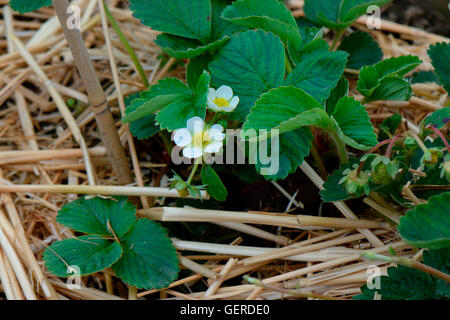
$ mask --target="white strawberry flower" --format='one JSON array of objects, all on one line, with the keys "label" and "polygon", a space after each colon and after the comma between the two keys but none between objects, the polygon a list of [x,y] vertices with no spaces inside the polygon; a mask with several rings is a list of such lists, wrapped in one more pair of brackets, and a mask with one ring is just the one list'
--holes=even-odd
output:
[{"label": "white strawberry flower", "polygon": [[215,124],[208,128],[205,128],[205,123],[200,117],[196,116],[187,121],[186,128],[177,129],[173,133],[172,139],[176,145],[183,148],[183,156],[187,158],[199,158],[205,153],[214,153],[219,152],[223,145],[223,141],[225,137],[224,129],[220,124]]},{"label": "white strawberry flower", "polygon": [[218,112],[231,112],[235,110],[239,102],[239,96],[233,96],[233,92],[231,88],[227,86],[223,85],[216,90],[212,88],[209,88],[207,103],[209,109]]}]

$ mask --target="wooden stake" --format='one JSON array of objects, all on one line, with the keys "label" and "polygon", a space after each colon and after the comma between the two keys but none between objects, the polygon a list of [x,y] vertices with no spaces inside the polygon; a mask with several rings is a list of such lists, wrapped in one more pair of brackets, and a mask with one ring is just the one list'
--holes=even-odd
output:
[{"label": "wooden stake", "polygon": [[71,31],[66,24],[69,18],[67,11],[69,4],[68,0],[51,0],[55,9],[63,31],[86,89],[96,120],[102,139],[104,145],[108,153],[113,170],[120,184],[129,184],[133,182],[130,167],[118,134],[113,118],[106,100],[106,96],[96,75],[95,70],[83,41],[80,31],[74,27]]}]

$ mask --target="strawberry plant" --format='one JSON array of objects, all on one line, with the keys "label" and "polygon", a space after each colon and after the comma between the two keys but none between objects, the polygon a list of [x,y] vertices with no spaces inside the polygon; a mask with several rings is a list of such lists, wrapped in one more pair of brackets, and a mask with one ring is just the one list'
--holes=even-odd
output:
[{"label": "strawberry plant", "polygon": [[[304,12],[308,23],[295,19],[283,2],[272,0],[129,0],[135,18],[160,33],[154,42],[171,58],[188,60],[185,81],[168,77],[126,99],[127,109],[121,122],[129,124],[132,134],[139,139],[148,139],[158,134],[167,138],[171,134],[173,145],[166,146],[172,157],[192,166],[186,178],[174,172],[169,184],[183,196],[198,197],[203,188],[217,201],[225,201],[229,193],[213,165],[217,155],[232,154],[239,149],[245,151],[245,157],[267,181],[282,180],[294,173],[310,153],[319,167],[324,166],[317,152],[316,139],[319,132],[327,137],[339,161],[339,167],[328,176],[320,195],[324,203],[376,196],[406,212],[397,225],[400,236],[411,246],[425,249],[423,264],[449,275],[450,219],[450,145],[445,130],[450,118],[450,107],[437,110],[422,121],[419,132],[409,130],[401,134],[395,134],[403,118],[399,115],[390,116],[375,130],[366,108],[367,104],[379,101],[409,101],[412,96],[411,82],[430,77],[450,91],[450,44],[440,42],[428,50],[435,72],[406,77],[423,62],[417,57],[409,55],[384,59],[380,46],[368,33],[357,31],[344,37],[349,27],[373,5],[383,6],[390,0],[305,0]],[[57,242],[46,250],[44,256],[48,270],[58,276],[68,276],[71,264],[80,266],[82,276],[110,268],[127,284],[143,288],[162,288],[175,279],[178,272],[176,253],[165,233],[156,223],[136,218],[134,208],[123,199],[107,200],[98,198],[77,200],[63,207],[58,216],[58,223],[88,235]],[[412,264],[388,268],[388,276],[381,279],[382,289],[378,293],[385,299],[400,299],[449,298],[449,289],[446,280],[413,268]],[[22,12],[36,9],[51,2],[12,0],[10,5]],[[230,129],[240,129],[241,144],[231,150],[224,146]],[[362,99],[350,95],[350,78],[357,73],[356,89]],[[376,292],[365,285],[359,298],[372,299]],[[324,37],[325,28],[332,30],[334,37],[330,46]],[[261,150],[276,153],[276,158],[268,161]],[[251,142],[259,142],[258,148],[251,148]]]},{"label": "strawberry plant", "polygon": [[167,232],[156,223],[145,219],[136,219],[136,208],[124,198],[112,199],[97,198],[88,199],[81,198],[62,207],[57,217],[57,222],[85,235],[79,237],[57,241],[45,250],[43,257],[49,271],[58,277],[68,277],[74,275],[75,267],[79,268],[79,276],[85,276],[111,267],[115,274],[130,286],[147,289],[164,288],[176,278],[179,271],[177,254],[168,237]]}]

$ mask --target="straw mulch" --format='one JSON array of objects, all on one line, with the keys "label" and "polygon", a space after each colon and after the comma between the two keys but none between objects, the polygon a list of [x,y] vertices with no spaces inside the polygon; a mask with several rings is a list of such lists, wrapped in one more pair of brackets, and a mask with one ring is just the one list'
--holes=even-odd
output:
[{"label": "straw mulch", "polygon": [[[66,279],[59,279],[47,272],[42,261],[42,251],[54,241],[74,236],[72,231],[56,223],[55,218],[60,207],[78,197],[62,190],[59,185],[85,186],[89,184],[86,160],[93,165],[93,179],[99,187],[117,185],[98,134],[93,114],[89,107],[83,84],[80,79],[52,8],[45,8],[33,13],[18,15],[6,10],[7,0],[0,0],[3,18],[0,22],[0,198],[0,292],[9,292],[8,298],[23,299],[206,299],[281,299],[305,297],[309,294],[344,299],[360,292],[360,286],[366,282],[368,265],[377,265],[386,273],[387,264],[363,261],[358,257],[361,250],[371,249],[375,252],[386,254],[391,246],[400,254],[419,258],[422,253],[415,254],[384,221],[383,216],[397,222],[402,212],[378,199],[364,199],[366,209],[354,212],[343,203],[334,203],[343,216],[338,219],[265,212],[235,212],[174,207],[175,192],[167,192],[167,168],[160,155],[164,146],[154,138],[150,144],[153,152],[139,152],[129,137],[128,128],[119,122],[124,95],[144,89],[133,64],[111,27],[108,31],[121,85],[118,92],[111,69],[111,52],[105,42],[105,33],[96,0],[82,0],[82,22],[84,39],[117,121],[117,127],[133,167],[137,185],[156,187],[149,193],[135,192],[140,198],[139,215],[162,221],[194,221],[215,223],[226,229],[237,230],[243,234],[231,243],[216,244],[200,242],[195,239],[173,239],[179,252],[182,269],[192,269],[191,275],[181,278],[162,291],[145,291],[128,288],[109,270],[84,278],[82,290],[71,290],[66,285]],[[173,59],[160,59],[161,52],[153,42],[157,33],[139,23],[121,1],[109,1],[109,7],[140,59],[152,84],[168,75],[184,78],[184,67]],[[374,125],[395,113],[401,113],[405,120],[401,128],[416,130],[421,120],[431,112],[444,106],[449,98],[442,87],[432,83],[413,85],[414,98],[407,102],[381,102],[367,105]],[[432,70],[426,51],[430,44],[448,39],[383,20],[382,30],[366,30],[363,17],[352,28],[369,31],[380,44],[386,57],[414,54],[424,61],[420,70]],[[65,101],[72,98],[80,103],[70,111],[73,119],[82,131],[90,156],[86,157],[50,91],[50,86]],[[12,29],[37,63],[32,69],[7,31]],[[307,163],[300,167],[316,186],[320,187],[323,181]],[[245,274],[264,280],[264,287],[251,285],[240,279]],[[261,239],[261,247],[247,246],[244,240],[249,235]],[[302,1],[290,1],[294,14],[301,17]],[[288,209],[302,206],[293,195],[285,194],[289,201]],[[199,280],[207,290],[198,292],[193,288]],[[93,193],[108,195],[111,191],[91,189]],[[358,98],[355,88],[357,81],[351,81],[352,93]],[[351,77],[355,70],[346,70]],[[47,80],[36,70],[42,70]],[[7,295],[0,293],[0,300]]]}]

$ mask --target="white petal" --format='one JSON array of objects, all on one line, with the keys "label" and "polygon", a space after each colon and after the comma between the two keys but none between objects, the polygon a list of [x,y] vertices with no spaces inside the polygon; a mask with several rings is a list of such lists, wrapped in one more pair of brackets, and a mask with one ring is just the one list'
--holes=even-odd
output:
[{"label": "white petal", "polygon": [[191,132],[200,132],[202,131],[204,126],[204,122],[203,119],[197,116],[190,118],[187,122],[186,128]]},{"label": "white petal", "polygon": [[208,132],[208,134],[212,142],[222,141],[225,137],[225,134],[218,130],[212,129],[211,128]]},{"label": "white petal", "polygon": [[215,124],[211,126],[210,130],[219,130],[221,132],[225,131],[224,130],[223,126],[219,124]]},{"label": "white petal", "polygon": [[224,107],[220,108],[220,111],[223,112],[231,112],[235,110],[235,107],[228,106],[230,107]]},{"label": "white petal", "polygon": [[204,152],[209,153],[214,153],[219,152],[223,145],[223,143],[221,142],[216,142],[208,145],[204,148]]},{"label": "white petal", "polygon": [[238,96],[236,96],[234,97],[233,98],[229,103],[231,108],[232,106],[233,110],[236,108],[239,103],[240,100]]},{"label": "white petal", "polygon": [[215,100],[216,96],[216,90],[212,88],[209,88],[208,93],[207,99],[213,101]]},{"label": "white petal", "polygon": [[203,153],[201,149],[196,147],[189,146],[183,149],[183,156],[187,158],[197,158],[201,157]]},{"label": "white petal", "polygon": [[192,139],[191,133],[186,128],[182,128],[174,131],[173,136],[172,138],[175,144],[181,147],[187,146],[187,145],[191,143]]},{"label": "white petal", "polygon": [[228,100],[232,99],[233,95],[233,92],[231,88],[227,86],[223,85],[217,89],[216,93],[216,97],[221,98],[223,98],[228,101]]}]

